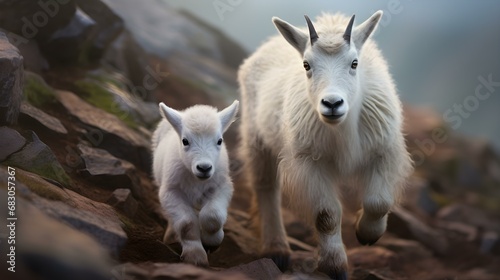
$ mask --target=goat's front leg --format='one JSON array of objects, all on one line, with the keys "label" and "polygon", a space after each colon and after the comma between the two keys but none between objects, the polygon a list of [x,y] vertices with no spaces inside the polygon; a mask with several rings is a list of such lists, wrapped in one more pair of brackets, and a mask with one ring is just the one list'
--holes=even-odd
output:
[{"label": "goat's front leg", "polygon": [[367,173],[365,178],[361,182],[364,186],[364,190],[362,204],[363,207],[358,214],[356,225],[356,235],[359,242],[364,245],[372,245],[382,236],[386,229],[388,213],[394,204],[394,183],[387,180],[387,176],[384,176],[381,171],[375,168],[371,173]]},{"label": "goat's front leg", "polygon": [[182,247],[181,259],[185,262],[200,266],[208,266],[208,259],[200,238],[200,226],[197,214],[193,208],[185,201],[184,196],[180,191],[173,189],[175,190],[168,190],[160,195],[160,201],[168,217],[169,225],[177,237]]},{"label": "goat's front leg", "polygon": [[203,196],[207,198],[207,201],[200,211],[199,215],[199,219],[201,230],[201,240],[204,247],[208,252],[213,252],[219,247],[222,242],[224,236],[223,227],[227,219],[227,213],[232,194],[232,186],[230,182],[226,182],[223,186],[212,186],[207,188]]},{"label": "goat's front leg", "polygon": [[287,194],[290,196],[290,200],[299,215],[302,215],[314,225],[319,238],[319,250],[318,271],[323,272],[333,279],[347,279],[347,257],[342,239],[341,232],[342,206],[335,188],[329,171],[326,166],[308,159],[298,159],[286,160],[285,158],[280,166],[282,172],[281,182]]}]

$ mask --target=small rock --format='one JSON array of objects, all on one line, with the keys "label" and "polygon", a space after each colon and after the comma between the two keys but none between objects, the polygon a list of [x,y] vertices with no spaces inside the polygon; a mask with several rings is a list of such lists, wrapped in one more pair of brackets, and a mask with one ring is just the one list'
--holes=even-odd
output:
[{"label": "small rock", "polygon": [[397,254],[397,262],[413,261],[427,259],[432,257],[432,252],[426,248],[420,243],[416,241],[385,236],[377,242],[377,246],[378,245],[387,249]]},{"label": "small rock", "polygon": [[163,279],[176,280],[192,279],[193,280],[227,280],[238,279],[245,280],[249,279],[243,274],[237,272],[223,271],[218,272],[197,267],[189,264],[181,263],[153,263],[150,262],[146,263],[127,263],[116,266],[112,269],[111,274],[114,276],[110,279],[117,280],[124,280],[128,279],[141,280],[159,280]]},{"label": "small rock", "polygon": [[291,258],[291,260],[290,271],[296,273],[305,273],[309,274],[314,273],[317,267],[317,252],[296,251],[292,251]]},{"label": "small rock", "polygon": [[358,247],[348,250],[347,254],[350,265],[354,267],[371,268],[377,268],[386,267],[390,265],[394,261],[396,257],[395,253],[389,250],[379,246],[374,246],[372,247]]},{"label": "small rock", "polygon": [[131,190],[133,195],[137,197],[142,197],[143,193],[143,187],[142,187],[134,166],[127,161],[117,158],[109,153],[105,150],[91,147],[81,144],[77,145],[77,147],[80,152],[80,156],[85,164],[85,168],[82,172],[88,175],[88,179],[103,186],[108,189],[127,188]]},{"label": "small rock", "polygon": [[491,253],[489,252],[496,253],[500,253],[500,251],[498,251],[500,240],[499,234],[496,232],[491,231],[487,231],[482,235],[480,247],[480,251],[483,253]]},{"label": "small rock", "polygon": [[277,279],[282,273],[276,265],[271,259],[264,258],[251,262],[247,264],[240,265],[229,269],[226,271],[239,272],[244,274],[252,279]]},{"label": "small rock", "polygon": [[127,160],[147,171],[151,168],[150,144],[148,139],[127,126],[124,122],[117,117],[93,106],[84,101],[74,94],[66,91],[57,91],[57,98],[67,110],[72,115],[79,119],[84,124],[91,126],[92,131],[88,132],[86,136],[92,143],[95,147],[103,148],[113,155]]},{"label": "small rock", "polygon": [[460,238],[469,242],[472,242],[476,240],[478,236],[478,231],[476,227],[463,223],[458,222],[454,222],[439,220],[436,221],[436,226]]},{"label": "small rock", "polygon": [[86,168],[85,170],[92,176],[107,175],[125,175],[135,167],[132,164],[126,161],[117,158],[112,155],[105,150],[96,148],[92,148],[82,144],[80,144],[77,146],[81,154],[81,156],[85,164]]},{"label": "small rock", "polygon": [[400,237],[416,240],[420,242],[435,252],[443,255],[447,252],[449,244],[447,239],[437,231],[431,228],[421,221],[419,220],[406,210],[402,208],[397,208],[389,215],[388,226],[388,231],[394,233]]},{"label": "small rock", "polygon": [[8,156],[20,150],[26,143],[26,139],[20,135],[17,131],[7,127],[0,127],[0,135],[3,135],[0,139],[0,147],[2,147],[0,150],[0,162],[4,161]]},{"label": "small rock", "polygon": [[21,106],[21,114],[25,115],[30,118],[35,120],[45,127],[57,133],[62,134],[67,134],[68,132],[61,122],[57,118],[53,117],[41,110],[27,103],[23,102]]},{"label": "small rock", "polygon": [[458,222],[467,224],[487,230],[490,230],[500,232],[500,225],[495,218],[489,217],[487,213],[477,208],[463,204],[456,203],[443,208],[437,213],[437,217],[446,221]]},{"label": "small rock", "polygon": [[0,125],[8,125],[16,123],[18,116],[22,99],[23,71],[23,58],[20,54],[18,49],[10,43],[4,33],[0,32],[0,110]]},{"label": "small rock", "polygon": [[373,271],[359,268],[354,270],[352,274],[352,278],[355,280],[386,280],[395,279],[391,277],[387,277],[376,271]]},{"label": "small rock", "polygon": [[20,168],[37,174],[45,178],[52,179],[65,186],[71,186],[71,180],[55,156],[50,148],[39,139],[35,132],[31,131],[27,131],[28,136],[26,137],[28,142],[23,148],[9,157],[4,163],[4,164]]},{"label": "small rock", "polygon": [[122,189],[117,189],[113,192],[111,197],[108,200],[108,204],[121,211],[127,215],[129,217],[133,217],[135,214],[137,210],[138,204],[134,197],[132,195],[130,190],[121,188]]}]

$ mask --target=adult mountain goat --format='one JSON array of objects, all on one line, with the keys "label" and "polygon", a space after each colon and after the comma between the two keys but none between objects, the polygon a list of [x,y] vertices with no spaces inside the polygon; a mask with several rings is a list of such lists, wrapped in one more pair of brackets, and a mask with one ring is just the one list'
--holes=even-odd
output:
[{"label": "adult mountain goat", "polygon": [[369,38],[382,16],[382,12],[378,11],[357,27],[353,27],[354,16],[350,19],[342,15],[322,14],[313,24],[306,15],[307,29],[298,28],[278,18],[273,18],[273,22],[282,36],[272,37],[240,66],[238,77],[242,96],[241,143],[240,153],[244,161],[249,183],[254,187],[258,212],[263,253],[270,256],[282,269],[287,266],[290,252],[280,212],[281,190],[290,197],[290,204],[298,213],[315,227],[319,240],[319,256],[318,269],[335,279],[347,279],[347,259],[341,236],[342,208],[340,198],[340,188],[345,186],[358,192],[348,192],[354,197],[345,197],[350,201],[356,199],[362,207],[355,226],[358,240],[363,244],[371,244],[377,241],[385,231],[388,213],[398,200],[404,184],[412,169],[412,165],[401,130],[402,124],[402,109],[387,64],[373,41]]}]

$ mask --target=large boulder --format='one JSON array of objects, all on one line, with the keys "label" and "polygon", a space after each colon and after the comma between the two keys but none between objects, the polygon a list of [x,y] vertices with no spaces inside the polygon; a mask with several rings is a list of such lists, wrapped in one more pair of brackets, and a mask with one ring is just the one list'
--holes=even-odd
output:
[{"label": "large boulder", "polygon": [[91,17],[96,24],[96,27],[92,34],[91,38],[88,40],[90,44],[89,48],[87,51],[88,58],[92,60],[101,58],[108,47],[121,33],[124,29],[124,24],[122,19],[100,0],[76,0],[78,7],[82,9],[85,13]]},{"label": "large boulder", "polygon": [[[127,240],[127,236],[122,228],[123,225],[119,217],[112,207],[106,204],[94,201],[68,189],[64,189],[51,183],[32,173],[16,167],[16,195],[28,200],[34,206],[49,216],[91,237],[110,253],[113,257],[118,257],[121,249]],[[0,179],[7,181],[7,175],[6,170],[0,168]]]},{"label": "large boulder", "polygon": [[[60,219],[56,204],[61,203],[69,203],[73,212],[83,211],[83,205],[77,196],[58,187],[44,180],[40,177],[32,173],[26,172],[18,168],[8,170],[0,165],[0,180],[4,182],[11,176],[16,177],[15,194],[15,232],[15,245],[16,267],[16,272],[10,275],[9,279],[109,279],[111,275],[109,273],[112,262],[108,251],[94,238],[70,225],[67,221]],[[1,201],[7,201],[7,195],[12,196],[12,191],[7,193],[7,184],[1,184],[0,189],[0,197]],[[0,242],[6,245],[8,236],[2,228],[0,236]],[[6,220],[7,211],[0,212],[0,218]],[[47,208],[39,208],[39,203],[51,205]],[[100,215],[98,208],[87,207]],[[6,255],[2,253],[0,260],[4,262]],[[51,211],[47,211],[50,207]]]},{"label": "large boulder", "polygon": [[0,125],[10,124],[14,124],[17,120],[20,108],[22,97],[23,71],[23,58],[16,47],[11,44],[4,33],[0,32],[0,110]]},{"label": "large boulder", "polygon": [[70,23],[76,11],[76,6],[74,0],[55,0],[43,1],[21,0],[8,0],[0,2],[0,27],[11,32],[9,37],[18,38],[17,43],[21,44],[33,39],[42,42],[48,41],[55,32]]},{"label": "large boulder", "polygon": [[15,41],[16,46],[29,45],[32,40],[36,41],[44,56],[52,63],[84,63],[100,59],[107,47],[123,30],[123,22],[115,13],[99,0],[88,1],[62,0],[33,1],[25,0],[13,1],[9,0],[0,2],[0,27],[8,32],[8,37]]}]

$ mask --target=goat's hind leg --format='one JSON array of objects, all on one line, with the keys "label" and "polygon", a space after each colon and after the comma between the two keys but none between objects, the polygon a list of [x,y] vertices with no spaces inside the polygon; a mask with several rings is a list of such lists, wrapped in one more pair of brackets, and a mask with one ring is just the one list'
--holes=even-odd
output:
[{"label": "goat's hind leg", "polygon": [[253,187],[255,194],[253,202],[254,211],[257,213],[259,218],[257,226],[260,232],[260,235],[263,255],[272,259],[282,271],[288,269],[290,254],[290,249],[286,237],[286,233],[281,214],[281,191],[277,182],[276,176],[277,172],[277,163],[276,159],[269,150],[261,147],[252,147],[247,150],[246,160],[247,159],[245,168],[247,169],[249,183]]}]

